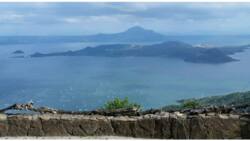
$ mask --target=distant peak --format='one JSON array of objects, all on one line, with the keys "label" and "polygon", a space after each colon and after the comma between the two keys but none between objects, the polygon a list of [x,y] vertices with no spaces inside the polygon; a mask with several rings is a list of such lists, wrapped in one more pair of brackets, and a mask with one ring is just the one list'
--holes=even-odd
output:
[{"label": "distant peak", "polygon": [[125,32],[139,32],[152,31],[150,30],[145,29],[142,27],[138,26],[134,26],[132,27],[126,30],[128,31]]},{"label": "distant peak", "polygon": [[138,26],[134,26],[132,27],[131,27],[127,30],[146,30],[142,27]]}]

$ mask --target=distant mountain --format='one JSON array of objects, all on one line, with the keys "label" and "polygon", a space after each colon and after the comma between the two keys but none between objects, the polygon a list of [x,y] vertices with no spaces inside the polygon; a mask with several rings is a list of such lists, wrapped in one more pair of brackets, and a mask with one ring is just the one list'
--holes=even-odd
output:
[{"label": "distant mountain", "polygon": [[248,44],[249,42],[250,35],[237,35],[233,36],[229,35],[228,36],[218,35],[164,35],[148,29],[145,29],[139,26],[134,26],[122,32],[116,33],[106,33],[90,35],[73,35],[57,36],[53,35],[49,36],[0,36],[0,45],[23,44],[32,44],[55,43],[68,43],[91,42],[99,43],[103,42],[122,43],[126,43],[151,42],[149,43],[155,42],[174,41],[178,41],[185,42],[190,44],[195,45],[207,44],[209,47],[217,45],[229,45]]},{"label": "distant mountain", "polygon": [[[185,43],[173,41],[169,42],[165,42],[157,44],[151,45],[146,45],[144,46],[140,45],[120,44],[106,45],[102,45],[95,47],[88,47],[80,50],[74,51],[61,52],[45,54],[39,53],[32,54],[31,57],[37,57],[60,56],[96,56],[117,57],[133,56],[138,57],[158,57],[175,58],[183,60],[187,62],[200,63],[208,63],[213,64],[224,63],[233,61],[237,61],[236,60],[229,56],[234,50],[230,48],[225,49],[221,48],[206,48],[194,47],[191,45]],[[235,50],[235,53],[240,51],[239,50]]]},{"label": "distant mountain", "polygon": [[164,41],[166,38],[167,37],[163,35],[153,31],[153,30],[144,29],[144,28],[137,26],[133,26],[135,27],[132,27],[123,32],[111,34],[100,34],[88,36],[83,37],[83,41],[93,42],[151,42]]},{"label": "distant mountain", "polygon": [[144,28],[137,26],[135,26],[130,28],[123,32],[110,34],[101,34],[89,35],[69,36],[0,36],[0,44],[5,44],[3,45],[12,44],[24,44],[45,43],[61,43],[80,42],[126,42],[130,43],[135,42],[154,42],[165,41],[166,37],[166,36],[163,35],[153,31],[153,30],[144,29]]}]

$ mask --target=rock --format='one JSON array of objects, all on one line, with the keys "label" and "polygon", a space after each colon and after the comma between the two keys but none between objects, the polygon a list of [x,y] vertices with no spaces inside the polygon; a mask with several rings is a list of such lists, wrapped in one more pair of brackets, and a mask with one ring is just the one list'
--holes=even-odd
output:
[{"label": "rock", "polygon": [[0,114],[0,136],[123,136],[141,138],[175,139],[227,139],[246,138],[250,138],[248,134],[250,130],[249,117],[245,116],[240,117],[235,115],[223,115],[219,114],[215,115],[208,115],[204,114],[200,115],[188,115],[181,113],[170,113],[162,112],[157,114],[150,114],[139,116],[112,116],[90,115],[55,114],[27,115],[8,115]]},{"label": "rock", "polygon": [[122,136],[128,136],[135,137],[135,133],[134,133],[136,121],[135,119],[129,119],[131,118],[124,119],[115,118],[111,119],[111,124],[115,135]]},{"label": "rock", "polygon": [[7,117],[8,127],[8,134],[6,135],[11,136],[26,136],[28,135],[28,131],[30,127],[31,118],[33,117],[30,116],[15,115],[13,116],[9,116]]},{"label": "rock", "polygon": [[33,117],[32,115],[32,121],[31,119],[30,126],[28,132],[28,136],[43,136],[45,135],[43,130],[43,126],[41,120],[38,116],[34,115]]},{"label": "rock", "polygon": [[199,116],[198,116],[191,118],[189,122],[190,126],[190,139],[226,139],[239,138],[240,136],[240,123],[239,119],[229,118],[231,117],[225,118],[221,118],[221,116],[216,116],[204,118]]},{"label": "rock", "polygon": [[248,114],[244,115],[243,114],[240,118],[241,122],[240,126],[241,128],[241,137],[244,139],[250,139],[250,115]]},{"label": "rock", "polygon": [[135,127],[134,131],[135,135],[133,136],[137,137],[152,138],[153,138],[156,131],[155,128],[155,119],[153,120],[149,118],[144,118],[137,120],[137,122],[135,123]]},{"label": "rock", "polygon": [[42,117],[40,118],[42,126],[43,131],[45,136],[68,136],[68,132],[66,130],[63,125],[64,120],[61,120],[61,119],[57,117],[53,118],[53,116],[48,117],[50,118],[46,117]]},{"label": "rock", "polygon": [[8,127],[7,116],[4,114],[0,114],[0,136],[6,136],[8,132]]},{"label": "rock", "polygon": [[155,119],[155,125],[154,130],[155,130],[154,134],[154,138],[168,139],[171,138],[171,123],[169,117],[161,117],[163,118],[159,118]]},{"label": "rock", "polygon": [[171,124],[170,126],[171,138],[176,139],[188,139],[189,137],[189,129],[188,120],[185,118],[183,118],[179,116],[173,115],[174,116],[170,116],[170,124]]}]

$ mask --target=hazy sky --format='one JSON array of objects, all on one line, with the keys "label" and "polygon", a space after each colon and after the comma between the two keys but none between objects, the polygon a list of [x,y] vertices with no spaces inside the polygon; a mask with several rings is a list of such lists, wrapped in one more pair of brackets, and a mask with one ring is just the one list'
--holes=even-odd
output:
[{"label": "hazy sky", "polygon": [[122,31],[132,26],[137,25],[160,32],[167,35],[210,34],[250,34],[250,3],[0,3],[0,35],[82,35],[98,33],[110,33]]}]

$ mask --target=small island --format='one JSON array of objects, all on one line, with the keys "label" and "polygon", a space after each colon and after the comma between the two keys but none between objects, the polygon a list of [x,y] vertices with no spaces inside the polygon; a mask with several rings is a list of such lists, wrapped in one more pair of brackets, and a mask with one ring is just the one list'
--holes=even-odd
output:
[{"label": "small island", "polygon": [[13,54],[24,54],[25,52],[21,50],[17,50],[12,53]]}]

